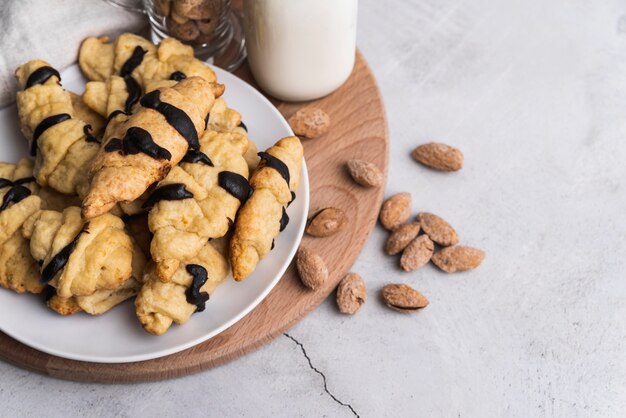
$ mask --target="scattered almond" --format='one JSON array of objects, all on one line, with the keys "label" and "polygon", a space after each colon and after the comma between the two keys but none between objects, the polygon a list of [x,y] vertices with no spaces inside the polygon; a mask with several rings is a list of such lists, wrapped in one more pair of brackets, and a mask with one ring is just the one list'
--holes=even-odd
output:
[{"label": "scattered almond", "polygon": [[301,247],[296,254],[296,266],[302,283],[307,287],[313,290],[320,288],[327,280],[329,275],[327,267],[321,256],[305,247]]},{"label": "scattered almond", "polygon": [[330,119],[327,113],[321,109],[313,107],[307,107],[299,110],[293,115],[290,117],[288,122],[295,134],[300,137],[311,139],[316,138],[324,134],[329,130],[330,124]]},{"label": "scattered almond", "polygon": [[415,239],[419,233],[420,229],[419,223],[411,223],[409,224],[405,224],[398,227],[394,230],[388,238],[385,245],[385,252],[389,255],[396,255],[406,248],[409,243]]},{"label": "scattered almond", "polygon": [[336,301],[340,312],[348,314],[355,314],[366,300],[366,288],[361,276],[355,273],[348,273],[341,281],[337,289]]},{"label": "scattered almond", "polygon": [[375,164],[361,160],[353,159],[347,161],[348,171],[355,182],[360,185],[366,187],[377,187],[381,185],[383,181],[383,175],[379,168]]},{"label": "scattered almond", "polygon": [[387,306],[395,310],[402,312],[412,312],[425,307],[430,303],[428,301],[421,293],[409,286],[404,284],[388,284],[382,290],[382,297]]},{"label": "scattered almond", "polygon": [[425,212],[420,212],[417,216],[417,221],[419,222],[422,229],[429,237],[433,241],[443,246],[448,246],[457,244],[459,242],[459,238],[456,232],[449,223],[448,223],[443,219],[433,214]]},{"label": "scattered almond", "polygon": [[328,237],[344,229],[347,225],[347,218],[342,210],[334,207],[330,207],[322,210],[315,215],[310,221],[306,229],[307,234],[317,237]]},{"label": "scattered almond", "polygon": [[464,159],[462,152],[455,148],[445,144],[439,143],[429,143],[418,146],[412,153],[412,157],[417,161],[427,166],[438,170],[447,171],[457,171],[462,168]]},{"label": "scattered almond", "polygon": [[380,221],[383,227],[389,230],[393,230],[397,227],[406,222],[411,213],[411,195],[405,191],[392,196],[383,203],[380,213]]},{"label": "scattered almond", "polygon": [[434,248],[434,244],[427,235],[421,235],[412,241],[403,251],[400,261],[401,268],[405,271],[413,271],[427,264],[433,255]]},{"label": "scattered almond", "polygon": [[466,271],[471,270],[479,266],[485,257],[485,252],[476,248],[465,246],[453,246],[449,247],[446,247],[434,254],[431,261],[442,270],[449,273]]}]

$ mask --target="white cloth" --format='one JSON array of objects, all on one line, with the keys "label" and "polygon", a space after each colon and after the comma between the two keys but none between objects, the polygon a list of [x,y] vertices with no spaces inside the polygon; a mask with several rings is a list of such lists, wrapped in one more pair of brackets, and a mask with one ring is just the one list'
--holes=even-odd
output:
[{"label": "white cloth", "polygon": [[14,101],[17,85],[14,79],[14,71],[19,65],[32,59],[42,59],[47,61],[54,67],[61,70],[76,61],[79,46],[82,40],[89,36],[114,35],[127,30],[135,31],[146,23],[146,17],[140,14],[128,12],[109,4],[102,0],[1,0],[0,19],[0,108]]}]

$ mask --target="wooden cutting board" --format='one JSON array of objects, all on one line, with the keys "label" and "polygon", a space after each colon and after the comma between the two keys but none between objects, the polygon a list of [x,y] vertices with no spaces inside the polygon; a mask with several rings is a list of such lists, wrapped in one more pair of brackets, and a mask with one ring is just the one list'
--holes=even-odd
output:
[{"label": "wooden cutting board", "polygon": [[[185,375],[207,369],[237,358],[261,346],[292,327],[320,304],[331,292],[356,259],[376,222],[383,196],[384,188],[368,189],[355,185],[345,168],[346,160],[355,158],[373,162],[383,170],[386,182],[388,163],[388,133],[383,103],[374,78],[363,56],[357,52],[355,67],[348,81],[331,95],[311,103],[284,103],[272,100],[287,119],[299,108],[312,104],[325,110],[331,116],[332,124],[330,132],[320,138],[303,141],[310,182],[310,214],[329,206],[341,208],[349,219],[348,227],[340,233],[326,238],[303,237],[303,244],[315,251],[323,257],[330,271],[330,281],[321,289],[312,292],[301,285],[293,263],[271,293],[252,311],[235,325],[204,343],[176,354],[149,361],[120,364],[102,364],[69,360],[46,354],[26,346],[0,332],[0,358],[21,367],[54,377],[76,381],[113,383],[161,380]],[[248,69],[245,65],[235,74],[255,85]]]}]

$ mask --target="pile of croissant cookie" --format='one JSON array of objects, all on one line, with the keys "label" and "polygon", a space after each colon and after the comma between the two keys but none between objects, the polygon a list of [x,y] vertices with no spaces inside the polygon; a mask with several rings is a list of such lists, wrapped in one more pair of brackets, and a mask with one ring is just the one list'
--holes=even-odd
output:
[{"label": "pile of croissant cookie", "polygon": [[29,142],[32,159],[23,159],[16,164],[0,163],[0,286],[19,292],[43,293],[46,305],[63,316],[82,311],[96,316],[135,296],[136,315],[145,330],[156,335],[164,334],[173,323],[184,324],[194,313],[203,311],[212,291],[226,279],[231,269],[236,282],[245,279],[271,250],[275,239],[289,221],[285,208],[295,199],[304,151],[297,137],[285,137],[264,152],[258,152],[239,114],[220,97],[226,88],[217,82],[214,71],[194,57],[192,49],[173,39],[164,39],[158,46],[135,34],[122,34],[112,43],[106,38],[87,38],[79,50],[79,65],[88,82],[82,96],[64,90],[59,72],[42,60],[29,61],[15,70],[18,83],[17,108],[22,133]]}]

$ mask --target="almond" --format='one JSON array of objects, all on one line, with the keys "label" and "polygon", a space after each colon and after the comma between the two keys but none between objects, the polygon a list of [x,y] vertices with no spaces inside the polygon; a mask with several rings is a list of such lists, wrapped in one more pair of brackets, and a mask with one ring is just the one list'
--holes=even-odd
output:
[{"label": "almond", "polygon": [[401,268],[405,271],[413,271],[427,264],[433,254],[434,248],[434,244],[427,235],[421,235],[412,241],[404,250],[401,257],[400,264]]},{"label": "almond", "polygon": [[337,289],[336,301],[340,312],[348,314],[355,314],[366,300],[366,288],[361,276],[355,273],[348,273],[341,281]]},{"label": "almond", "polygon": [[485,257],[485,252],[476,248],[465,246],[453,246],[442,249],[433,255],[432,260],[433,263],[442,270],[449,273],[466,271],[471,270],[479,266]]},{"label": "almond", "polygon": [[384,286],[381,293],[384,301],[389,308],[402,312],[412,312],[425,307],[430,303],[428,301],[421,293],[409,286],[404,284],[391,284]]},{"label": "almond", "polygon": [[358,184],[365,187],[377,187],[381,185],[383,181],[383,175],[380,169],[375,164],[361,160],[353,159],[347,161],[347,167],[350,174],[354,181]]},{"label": "almond", "polygon": [[453,227],[443,219],[433,214],[425,212],[419,212],[416,218],[422,229],[429,237],[433,241],[443,246],[448,246],[457,244],[459,242],[459,238]]},{"label": "almond", "polygon": [[411,194],[404,192],[392,196],[383,203],[380,213],[380,221],[383,227],[389,230],[393,230],[397,227],[406,222],[411,213]]},{"label": "almond", "polygon": [[321,287],[328,280],[328,270],[326,264],[320,256],[311,250],[305,247],[301,247],[296,254],[296,266],[301,280],[304,285],[310,289],[315,290]]},{"label": "almond", "polygon": [[300,137],[311,139],[316,138],[326,133],[330,127],[330,118],[327,113],[321,109],[313,107],[307,107],[299,110],[293,115],[290,117],[288,122],[295,134]]},{"label": "almond", "polygon": [[427,143],[417,147],[411,154],[414,159],[422,164],[435,169],[445,171],[457,171],[462,168],[464,159],[462,152],[455,148],[445,144],[439,143]]},{"label": "almond", "polygon": [[387,240],[385,246],[385,252],[389,255],[396,255],[406,248],[408,244],[416,238],[420,230],[420,225],[417,223],[411,223],[409,224],[405,224],[398,227],[393,231]]},{"label": "almond", "polygon": [[347,218],[342,210],[334,207],[330,207],[322,210],[315,215],[310,221],[306,229],[307,234],[317,237],[328,237],[344,229],[347,225]]}]

